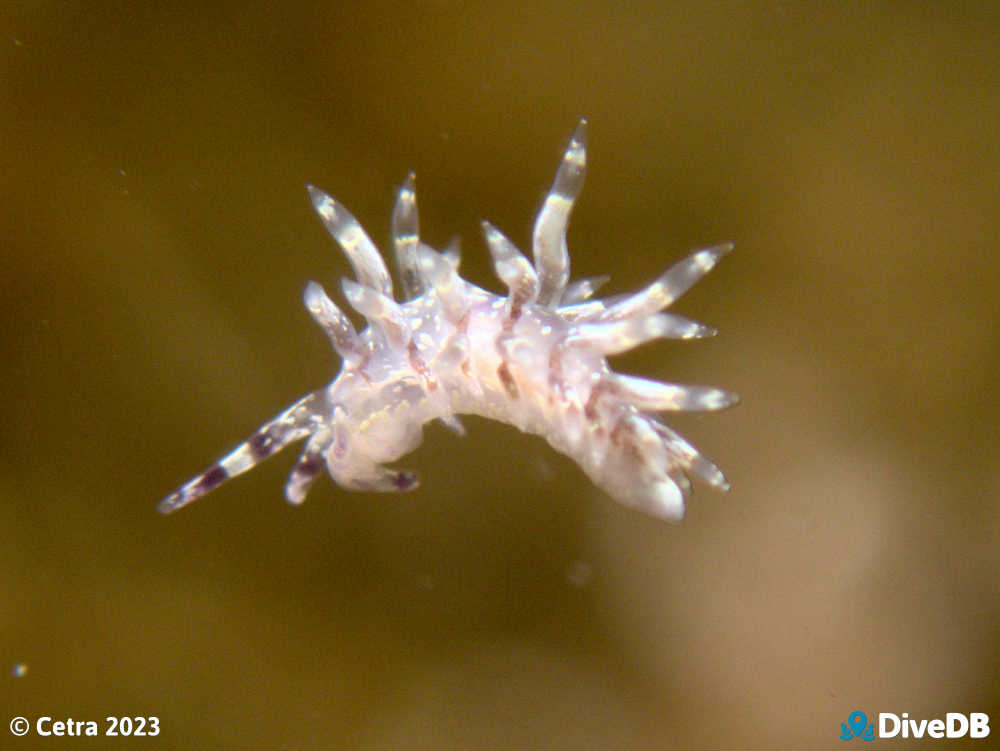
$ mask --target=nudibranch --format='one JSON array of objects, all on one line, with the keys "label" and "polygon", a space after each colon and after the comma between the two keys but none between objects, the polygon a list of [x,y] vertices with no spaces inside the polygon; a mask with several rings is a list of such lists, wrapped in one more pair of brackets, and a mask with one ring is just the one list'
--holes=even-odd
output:
[{"label": "nudibranch", "polygon": [[682,518],[692,475],[721,490],[730,488],[720,469],[655,415],[663,411],[720,409],[736,403],[736,395],[713,387],[666,383],[613,372],[606,358],[658,338],[689,339],[713,336],[715,329],[664,311],[733,248],[729,243],[701,249],[677,263],[641,292],[601,300],[591,298],[607,276],[571,281],[566,236],[569,217],[585,176],[587,122],[582,119],[572,136],[533,228],[531,261],[499,229],[484,220],[482,227],[497,275],[509,291],[501,297],[466,281],[458,274],[459,256],[455,246],[439,252],[420,240],[413,173],[409,174],[398,192],[390,223],[403,302],[395,300],[393,282],[380,253],[353,215],[337,201],[312,185],[307,190],[324,226],[346,255],[357,279],[340,281],[345,300],[368,324],[360,333],[316,281],[306,284],[304,303],[343,361],[338,375],[330,384],[298,400],[219,461],[164,499],[158,509],[166,514],[188,504],[294,442],[307,441],[284,488],[288,502],[299,505],[324,466],[336,484],[351,491],[410,491],[419,485],[415,472],[386,466],[419,446],[424,423],[437,419],[459,434],[465,433],[459,415],[479,415],[545,438],[554,449],[574,459],[592,481],[619,502],[673,522]]}]

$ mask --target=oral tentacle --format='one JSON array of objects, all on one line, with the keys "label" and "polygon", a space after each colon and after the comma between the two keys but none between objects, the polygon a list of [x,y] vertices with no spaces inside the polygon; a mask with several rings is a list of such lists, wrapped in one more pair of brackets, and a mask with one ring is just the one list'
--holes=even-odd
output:
[{"label": "oral tentacle", "polygon": [[305,448],[298,458],[286,484],[285,493],[287,501],[294,505],[299,505],[304,501],[309,489],[325,468],[323,454],[328,447],[330,442],[329,431],[325,429],[315,434],[307,441]]},{"label": "oral tentacle", "polygon": [[272,420],[262,426],[243,443],[184,485],[161,501],[157,509],[162,513],[171,513],[215,489],[231,479],[247,471],[290,444],[310,434],[315,428],[317,419],[321,419],[325,409],[325,389],[310,394],[296,402]]}]

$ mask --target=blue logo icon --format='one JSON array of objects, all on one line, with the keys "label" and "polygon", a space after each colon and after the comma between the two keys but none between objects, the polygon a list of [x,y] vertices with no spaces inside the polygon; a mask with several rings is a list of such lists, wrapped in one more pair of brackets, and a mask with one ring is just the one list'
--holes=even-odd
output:
[{"label": "blue logo icon", "polygon": [[841,739],[847,741],[854,737],[858,737],[866,741],[870,741],[874,740],[874,724],[868,724],[866,715],[862,712],[856,710],[849,715],[847,723],[841,723],[842,732]]}]

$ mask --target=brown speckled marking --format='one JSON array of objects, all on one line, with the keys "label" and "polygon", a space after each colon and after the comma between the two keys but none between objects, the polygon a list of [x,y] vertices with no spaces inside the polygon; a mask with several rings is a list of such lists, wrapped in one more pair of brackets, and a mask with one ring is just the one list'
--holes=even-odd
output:
[{"label": "brown speckled marking", "polygon": [[431,373],[426,363],[420,355],[415,343],[411,339],[407,347],[409,360],[411,368],[421,377],[425,384],[427,390],[432,391],[437,389],[438,385],[437,381]]},{"label": "brown speckled marking", "polygon": [[598,401],[603,393],[608,390],[607,382],[603,379],[593,387],[584,409],[584,414],[588,420],[594,421],[598,418],[596,409]]},{"label": "brown speckled marking", "polygon": [[519,399],[519,392],[516,382],[509,368],[508,364],[505,360],[497,367],[497,375],[511,399]]},{"label": "brown speckled marking", "polygon": [[566,336],[563,336],[560,340],[556,342],[550,351],[549,362],[549,375],[548,380],[551,390],[549,396],[549,403],[554,404],[556,394],[560,398],[564,398],[564,384],[561,363],[561,356],[565,346]]},{"label": "brown speckled marking", "polygon": [[505,331],[511,331],[522,313],[523,305],[531,298],[531,294],[517,294],[511,292],[509,298],[511,307],[508,315],[503,322],[502,326]]}]

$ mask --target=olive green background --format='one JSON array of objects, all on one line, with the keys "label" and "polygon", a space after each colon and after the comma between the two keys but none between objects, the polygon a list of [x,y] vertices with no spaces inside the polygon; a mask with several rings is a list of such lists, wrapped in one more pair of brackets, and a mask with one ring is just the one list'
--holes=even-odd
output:
[{"label": "olive green background", "polygon": [[[1000,14],[995,3],[700,4],[436,3],[5,3],[0,13],[0,419],[0,669],[0,747],[27,750],[41,741],[7,734],[9,717],[158,715],[159,739],[117,739],[119,748],[363,749],[841,749],[840,725],[854,709],[938,718],[950,711],[991,711],[994,735],[974,748],[995,747],[1000,728],[1000,345]],[[302,508],[289,508],[281,495],[291,451],[171,517],[157,516],[154,504],[296,398],[332,379],[339,362],[299,301],[308,278],[334,289],[349,267],[312,212],[303,185],[312,181],[345,202],[384,248],[394,190],[410,168],[417,172],[423,237],[439,247],[460,233],[466,277],[497,291],[477,222],[488,217],[526,249],[531,223],[579,115],[591,121],[588,180],[569,233],[575,275],[612,274],[611,293],[637,289],[693,248],[732,239],[738,248],[674,308],[722,330],[709,342],[659,342],[615,362],[623,371],[737,390],[744,403],[728,412],[668,420],[725,469],[735,489],[727,496],[698,485],[684,524],[675,527],[615,504],[541,440],[474,418],[465,440],[430,425],[423,446],[401,464],[421,471],[423,487],[403,496],[348,494],[323,478]],[[48,739],[45,748],[104,747],[81,739]]]}]

